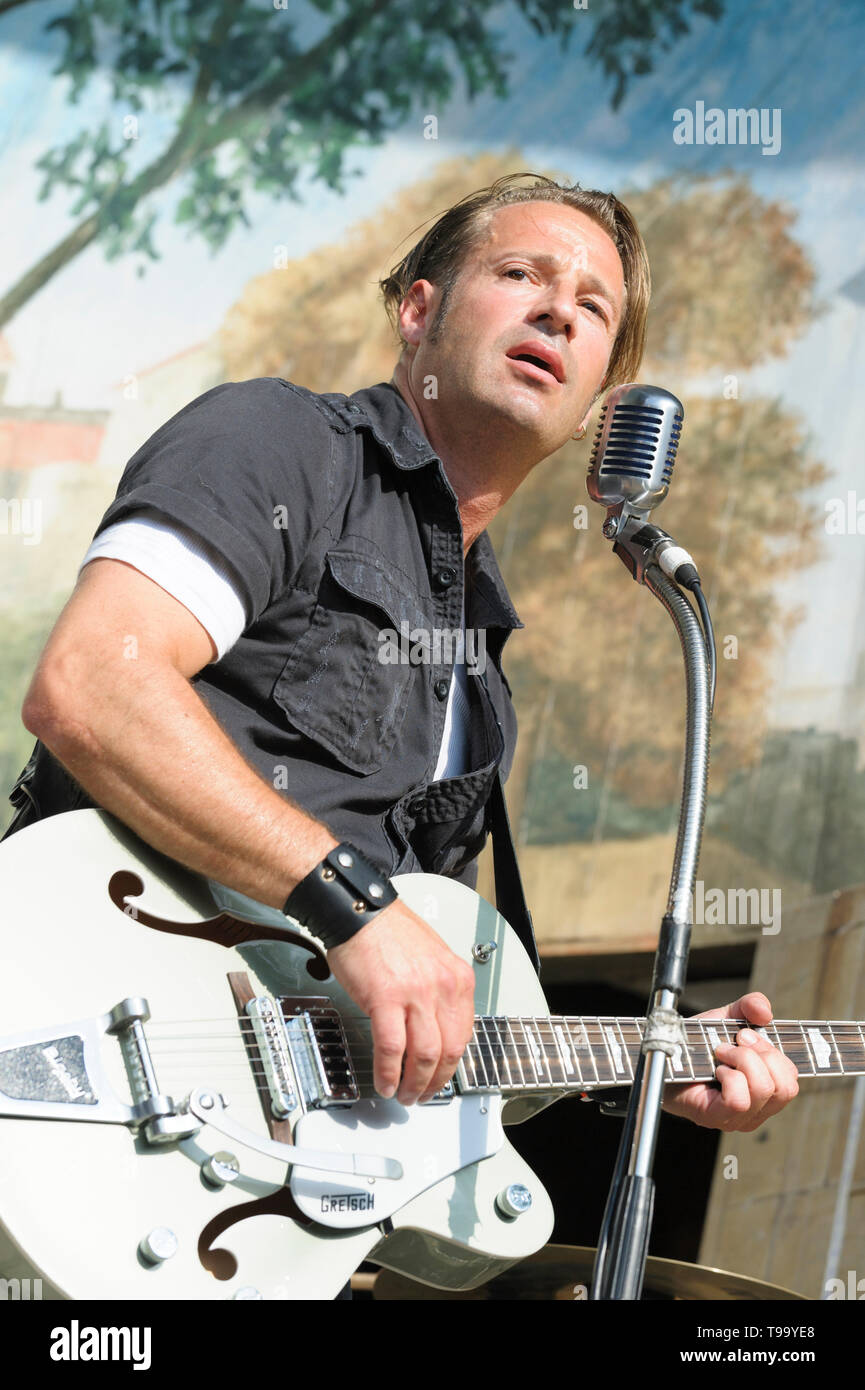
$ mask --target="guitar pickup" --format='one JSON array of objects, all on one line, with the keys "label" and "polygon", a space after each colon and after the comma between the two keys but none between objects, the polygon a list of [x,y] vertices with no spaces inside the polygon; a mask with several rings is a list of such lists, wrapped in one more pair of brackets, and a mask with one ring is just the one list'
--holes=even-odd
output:
[{"label": "guitar pickup", "polygon": [[315,997],[282,997],[276,1001],[283,1023],[298,1086],[307,1109],[351,1104],[359,1099],[359,1090],[340,1015],[327,996]]}]

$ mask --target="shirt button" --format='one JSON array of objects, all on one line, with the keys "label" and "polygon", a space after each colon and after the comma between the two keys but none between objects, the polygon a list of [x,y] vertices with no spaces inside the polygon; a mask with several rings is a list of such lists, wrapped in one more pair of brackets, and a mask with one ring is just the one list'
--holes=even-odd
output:
[{"label": "shirt button", "polygon": [[437,572],[435,576],[435,581],[437,586],[442,589],[447,589],[453,584],[456,578],[456,571],[450,567],[444,567]]},{"label": "shirt button", "polygon": [[439,700],[444,700],[448,696],[450,688],[450,682],[445,679],[439,679],[434,686],[434,692]]}]

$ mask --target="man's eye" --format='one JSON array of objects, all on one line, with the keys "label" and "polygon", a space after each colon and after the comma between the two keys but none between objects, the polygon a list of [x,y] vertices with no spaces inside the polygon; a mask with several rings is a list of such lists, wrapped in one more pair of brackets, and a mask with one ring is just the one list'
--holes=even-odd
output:
[{"label": "man's eye", "polygon": [[524,269],[517,267],[508,269],[505,273],[506,275],[510,276],[518,274],[527,277],[527,273]]},{"label": "man's eye", "polygon": [[589,308],[599,317],[605,320],[606,316],[601,306],[593,301],[584,301],[584,306]]}]

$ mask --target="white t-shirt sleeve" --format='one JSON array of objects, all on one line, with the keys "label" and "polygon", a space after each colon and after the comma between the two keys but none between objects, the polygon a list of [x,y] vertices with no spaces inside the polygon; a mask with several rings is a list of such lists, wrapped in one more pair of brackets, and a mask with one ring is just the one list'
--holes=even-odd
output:
[{"label": "white t-shirt sleeve", "polygon": [[109,526],[92,543],[77,571],[96,558],[112,558],[124,561],[152,579],[185,606],[205,628],[217,648],[217,661],[233,646],[247,626],[247,617],[233,572],[217,549],[174,521],[166,522],[156,508],[143,509],[134,516]]}]

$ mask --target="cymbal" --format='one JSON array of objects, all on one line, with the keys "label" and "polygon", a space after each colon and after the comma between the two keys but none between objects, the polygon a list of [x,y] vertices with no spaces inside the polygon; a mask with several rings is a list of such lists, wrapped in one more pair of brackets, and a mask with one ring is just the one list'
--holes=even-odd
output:
[{"label": "cymbal", "polygon": [[[594,1247],[551,1244],[475,1289],[464,1291],[442,1290],[385,1269],[375,1275],[372,1285],[373,1298],[384,1301],[471,1300],[475,1301],[520,1300],[570,1301],[587,1298],[596,1252]],[[739,1273],[651,1256],[647,1259],[643,1297],[687,1301],[720,1301],[807,1300],[805,1295]]]}]

